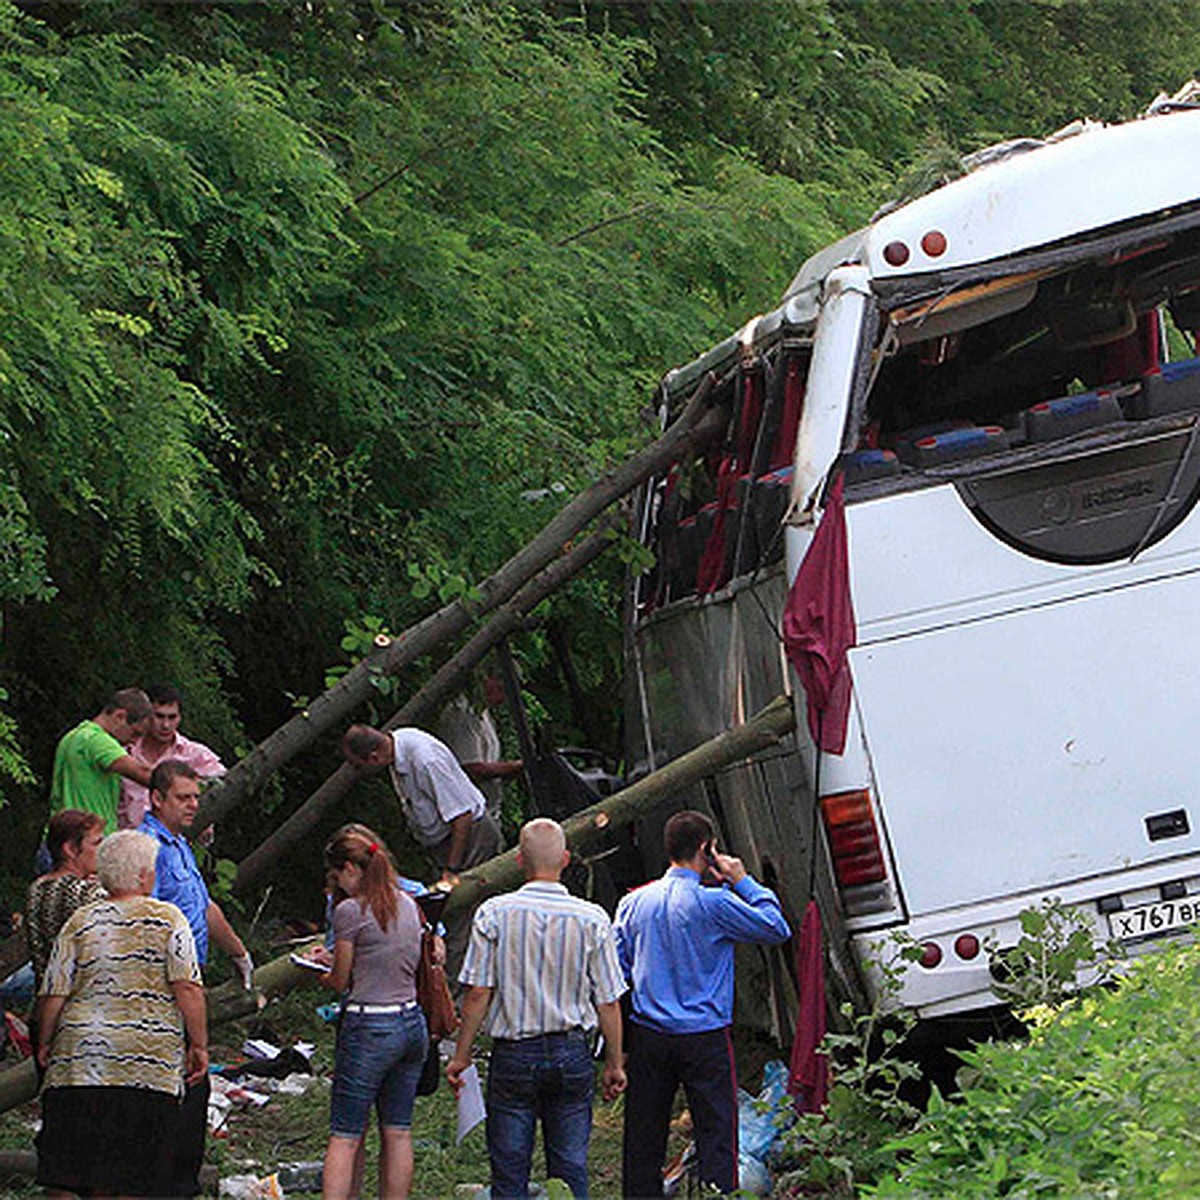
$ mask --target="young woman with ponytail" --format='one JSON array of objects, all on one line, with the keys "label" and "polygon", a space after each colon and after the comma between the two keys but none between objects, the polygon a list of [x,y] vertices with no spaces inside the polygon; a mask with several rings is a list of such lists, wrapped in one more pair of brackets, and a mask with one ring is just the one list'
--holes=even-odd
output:
[{"label": "young woman with ponytail", "polygon": [[339,993],[348,991],[339,1027],[331,1105],[331,1133],[324,1164],[324,1200],[344,1200],[361,1192],[361,1147],[372,1106],[378,1111],[381,1145],[379,1195],[387,1200],[406,1200],[413,1176],[413,1150],[410,1128],[416,1090],[429,1045],[425,1021],[416,999],[416,972],[420,956],[421,915],[413,899],[398,888],[396,873],[383,840],[364,826],[350,826],[338,831],[325,847],[325,861],[335,888],[333,967],[321,981]]}]

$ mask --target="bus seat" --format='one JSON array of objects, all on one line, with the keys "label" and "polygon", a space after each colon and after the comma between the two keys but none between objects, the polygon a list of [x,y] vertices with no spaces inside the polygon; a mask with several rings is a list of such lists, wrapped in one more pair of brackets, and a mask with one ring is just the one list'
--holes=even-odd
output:
[{"label": "bus seat", "polygon": [[1200,408],[1200,357],[1163,364],[1143,376],[1141,391],[1129,401],[1130,415],[1139,419]]},{"label": "bus seat", "polygon": [[1032,443],[1051,441],[1104,425],[1122,421],[1124,415],[1116,396],[1107,391],[1098,390],[1037,403],[1025,411],[1025,423],[1027,440]]},{"label": "bus seat", "polygon": [[943,420],[902,429],[892,434],[889,440],[902,463],[911,459],[911,448],[914,442],[955,430],[975,428],[974,422],[961,418]]},{"label": "bus seat", "polygon": [[898,475],[901,470],[900,462],[895,452],[878,448],[870,448],[856,451],[846,455],[843,460],[843,467],[846,485],[850,486],[871,480]]},{"label": "bus seat", "polygon": [[784,540],[779,530],[789,502],[795,468],[788,466],[770,472],[760,477],[752,484],[753,498],[750,514],[756,529],[756,555],[761,556],[766,555],[769,563],[782,556]]},{"label": "bus seat", "polygon": [[678,527],[678,558],[670,577],[671,591],[671,598],[676,599],[694,593],[699,561],[705,539],[699,528],[699,513],[694,513],[680,520]]},{"label": "bus seat", "polygon": [[928,467],[948,464],[982,456],[1007,448],[1009,444],[1009,432],[997,425],[956,428],[897,442],[896,451],[902,462],[918,467]]},{"label": "bus seat", "polygon": [[725,529],[725,570],[727,578],[734,578],[753,571],[757,565],[758,552],[756,528],[753,511],[753,478],[748,472],[738,477],[736,494],[731,506],[727,506],[727,515]]}]

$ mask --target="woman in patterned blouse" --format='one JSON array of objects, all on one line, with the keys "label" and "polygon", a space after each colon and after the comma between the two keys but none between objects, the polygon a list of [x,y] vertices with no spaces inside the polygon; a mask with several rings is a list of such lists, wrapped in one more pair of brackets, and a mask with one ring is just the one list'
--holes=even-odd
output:
[{"label": "woman in patterned blouse", "polygon": [[170,1191],[176,1113],[186,1083],[202,1077],[208,1068],[207,1031],[203,989],[190,926],[175,905],[152,898],[158,842],[138,831],[119,831],[105,839],[98,853],[98,873],[109,897],[79,909],[66,921],[55,942],[40,990],[38,1060],[46,1072],[42,1100],[43,1125],[38,1137],[38,1182],[52,1193],[136,1197],[162,1196]]}]

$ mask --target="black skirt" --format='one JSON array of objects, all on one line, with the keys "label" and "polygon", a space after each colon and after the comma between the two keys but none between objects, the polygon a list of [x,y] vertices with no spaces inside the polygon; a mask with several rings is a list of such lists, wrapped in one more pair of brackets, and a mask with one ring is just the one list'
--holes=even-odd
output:
[{"label": "black skirt", "polygon": [[81,1196],[100,1194],[158,1198],[171,1193],[171,1145],[180,1101],[165,1092],[129,1087],[70,1086],[45,1089],[42,1095],[42,1127],[36,1139],[38,1158],[37,1183],[46,1188],[74,1192]]}]

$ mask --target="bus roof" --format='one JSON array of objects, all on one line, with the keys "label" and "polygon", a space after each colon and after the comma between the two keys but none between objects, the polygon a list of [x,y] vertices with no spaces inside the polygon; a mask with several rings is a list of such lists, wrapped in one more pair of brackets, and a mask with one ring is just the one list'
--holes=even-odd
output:
[{"label": "bus roof", "polygon": [[[1147,117],[1115,126],[1085,125],[1075,134],[984,166],[880,218],[866,230],[860,255],[875,279],[944,271],[1006,257],[1196,202],[1200,197],[1200,110],[1194,109]],[[924,246],[928,241],[942,250],[931,254]],[[902,249],[889,256],[885,251],[894,244]]]},{"label": "bus roof", "polygon": [[1004,263],[1029,252],[1082,241],[1091,235],[1200,204],[1200,107],[1166,107],[1155,114],[1113,126],[1085,123],[1053,141],[1013,143],[1008,153],[975,156],[983,163],[966,175],[908,203],[818,252],[803,264],[778,307],[690,363],[666,374],[663,385],[669,395],[691,385],[701,374],[734,362],[743,347],[761,347],[788,336],[804,338],[814,329],[823,285],[831,270],[845,263],[866,264],[874,287],[900,300],[930,293],[979,269],[979,275],[995,275],[985,265]]}]

